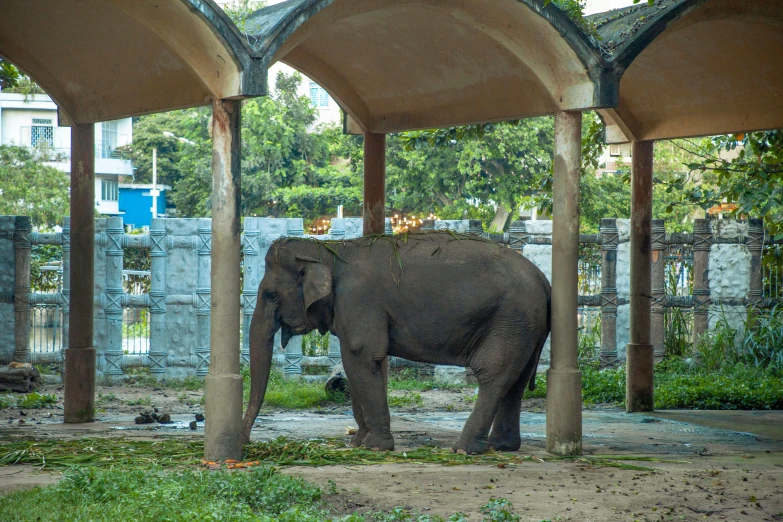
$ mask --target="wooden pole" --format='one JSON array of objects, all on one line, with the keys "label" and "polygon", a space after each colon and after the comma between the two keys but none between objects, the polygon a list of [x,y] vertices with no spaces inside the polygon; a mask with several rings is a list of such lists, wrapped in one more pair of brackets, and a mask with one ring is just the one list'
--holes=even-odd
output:
[{"label": "wooden pole", "polygon": [[364,186],[363,209],[363,235],[385,234],[385,169],[386,135],[367,132],[364,137]]}]

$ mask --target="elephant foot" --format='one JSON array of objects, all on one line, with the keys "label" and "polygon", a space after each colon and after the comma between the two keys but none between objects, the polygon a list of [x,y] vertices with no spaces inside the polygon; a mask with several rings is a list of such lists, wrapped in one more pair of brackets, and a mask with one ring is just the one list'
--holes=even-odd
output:
[{"label": "elephant foot", "polygon": [[490,449],[487,441],[473,440],[465,442],[460,438],[452,447],[453,452],[461,454],[481,454],[486,453]]},{"label": "elephant foot", "polygon": [[364,441],[368,434],[367,428],[360,428],[354,436],[351,441],[350,445],[353,447],[360,447]]},{"label": "elephant foot", "polygon": [[507,437],[490,437],[489,442],[489,447],[497,451],[518,451],[521,445],[521,440],[519,436],[516,437],[511,436]]},{"label": "elephant foot", "polygon": [[362,446],[373,451],[390,451],[394,450],[394,440],[392,434],[386,434],[368,433],[362,442]]}]

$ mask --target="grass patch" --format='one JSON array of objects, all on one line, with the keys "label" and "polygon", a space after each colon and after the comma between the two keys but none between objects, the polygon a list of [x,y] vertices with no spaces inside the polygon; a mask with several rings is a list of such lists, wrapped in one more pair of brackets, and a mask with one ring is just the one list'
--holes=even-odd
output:
[{"label": "grass patch", "polygon": [[151,396],[144,396],[137,399],[131,399],[124,402],[130,406],[153,406],[154,404]]},{"label": "grass patch", "polygon": [[[286,379],[280,371],[273,369],[270,373],[269,381],[263,404],[265,407],[289,409],[308,409],[346,403],[347,399],[343,393],[327,393],[322,382],[309,382],[300,378]],[[244,390],[244,401],[246,405],[249,398],[250,383],[249,366],[243,366],[241,370]]]},{"label": "grass patch", "polygon": [[[351,448],[342,440],[333,439],[327,440],[318,439],[299,441],[282,438],[252,443],[244,446],[244,460],[259,461],[269,465],[285,466],[300,465],[314,466],[333,465],[365,465],[391,463],[432,463],[446,465],[486,464],[513,467],[522,462],[570,461],[596,466],[607,466],[651,472],[650,468],[638,466],[629,462],[675,462],[648,457],[595,455],[578,457],[561,457],[548,455],[540,458],[532,455],[526,456],[515,453],[490,452],[483,455],[460,455],[443,448],[423,447],[407,452],[375,452],[360,448]],[[200,466],[204,449],[203,440],[163,439],[151,441],[120,438],[112,439],[89,438],[76,440],[46,440],[42,441],[16,440],[0,441],[0,465],[30,464],[40,468],[61,469],[76,466],[88,466],[106,469],[119,466],[124,467],[147,465],[166,467]]]},{"label": "grass patch", "polygon": [[53,394],[40,394],[36,392],[32,392],[25,395],[18,396],[9,394],[4,395],[0,395],[0,408],[17,407],[27,409],[35,409],[48,408],[57,404],[57,397]]},{"label": "grass patch", "polygon": [[325,520],[327,514],[322,507],[320,489],[302,480],[281,474],[269,468],[257,468],[241,473],[222,471],[211,472],[202,470],[168,471],[154,467],[128,469],[116,467],[104,470],[92,468],[73,469],[67,472],[61,482],[51,487],[16,493],[0,498],[0,513],[4,521],[69,520],[110,521],[127,520],[268,520],[291,521]]},{"label": "grass patch", "polygon": [[469,386],[466,384],[458,384],[428,379],[423,379],[418,376],[418,371],[414,368],[403,368],[396,371],[390,371],[388,385],[389,390],[404,391],[427,391],[437,389],[447,389],[458,390]]},{"label": "grass patch", "polygon": [[420,394],[415,392],[406,391],[402,396],[388,396],[388,405],[391,407],[419,407],[423,406],[423,400]]},{"label": "grass patch", "polygon": [[[683,359],[672,357],[655,366],[655,386],[654,393],[656,409],[705,409],[722,410],[745,409],[783,409],[783,379],[772,369],[741,364],[727,365],[711,371],[702,366],[688,365]],[[583,386],[583,399],[585,404],[595,404],[604,403],[625,405],[626,375],[624,367],[601,370],[589,366],[582,368]],[[537,389],[533,392],[526,392],[526,397],[546,397],[546,375],[539,374],[536,379]]]}]

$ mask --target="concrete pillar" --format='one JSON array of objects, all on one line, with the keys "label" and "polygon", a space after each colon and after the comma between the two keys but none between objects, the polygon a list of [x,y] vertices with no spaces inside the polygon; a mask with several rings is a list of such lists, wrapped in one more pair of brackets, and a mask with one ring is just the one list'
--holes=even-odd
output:
[{"label": "concrete pillar", "polygon": [[96,351],[93,344],[94,268],[94,235],[95,231],[94,214],[95,201],[94,196],[94,150],[95,144],[93,124],[77,124],[72,127],[71,136],[70,214],[71,236],[71,255],[70,288],[71,292],[68,348],[65,353],[64,412],[64,423],[92,422],[94,418],[95,403]]},{"label": "concrete pillar", "polygon": [[198,339],[198,343],[195,349],[195,358],[196,374],[201,377],[206,376],[209,370],[210,340],[211,283],[211,261],[212,227],[210,218],[198,218],[198,239],[197,243],[198,263],[196,300],[197,298],[196,316]]},{"label": "concrete pillar", "polygon": [[653,346],[654,360],[657,364],[665,358],[665,334],[664,319],[666,307],[665,274],[666,257],[665,226],[665,220],[654,219],[652,223],[652,237],[651,294],[652,298],[651,309],[651,342]]},{"label": "concrete pillar", "polygon": [[712,244],[712,235],[710,219],[695,219],[694,223],[693,242],[693,302],[694,324],[693,329],[693,343],[694,355],[697,356],[701,337],[707,333],[709,320],[708,314],[710,302],[709,271],[709,257]]},{"label": "concrete pillar", "polygon": [[617,314],[618,304],[616,278],[617,260],[617,250],[619,243],[619,234],[616,218],[602,218],[600,227],[602,260],[601,275],[601,349],[599,353],[600,364],[602,368],[616,365],[618,359],[617,346]]},{"label": "concrete pillar", "polygon": [[151,220],[150,233],[150,265],[151,283],[149,295],[150,299],[150,344],[149,351],[150,373],[159,377],[166,375],[168,350],[167,344],[166,307],[167,244],[167,233],[164,219],[156,218]]},{"label": "concrete pillar", "polygon": [[626,407],[627,412],[652,411],[654,406],[653,395],[653,383],[654,363],[650,332],[651,298],[651,259],[653,141],[637,141],[632,144],[631,224],[630,247],[631,262],[630,273],[630,342],[627,346],[626,357],[627,364]]},{"label": "concrete pillar", "polygon": [[217,100],[213,102],[212,136],[213,149],[212,162],[212,243],[210,341],[210,355],[209,372],[206,378],[206,393],[205,458],[211,461],[242,458],[242,380],[240,374],[240,249],[240,140],[241,102],[237,100]]},{"label": "concrete pillar", "polygon": [[364,136],[364,176],[363,235],[382,234],[386,233],[385,220],[385,171],[386,135],[366,132]]},{"label": "concrete pillar", "polygon": [[582,113],[574,112],[556,112],[555,119],[553,201],[551,332],[551,364],[547,374],[547,451],[560,455],[579,455],[582,451],[582,377],[577,365],[577,326],[579,223],[579,193]]},{"label": "concrete pillar", "polygon": [[104,360],[103,372],[107,375],[123,375],[122,362],[123,355],[122,346],[122,334],[123,312],[122,302],[123,290],[122,281],[123,259],[123,249],[122,245],[124,232],[122,217],[111,217],[106,220],[105,279],[105,289],[103,297],[106,331],[106,343],[103,350]]},{"label": "concrete pillar", "polygon": [[15,344],[13,356],[13,362],[30,362],[29,334],[30,330],[30,293],[31,271],[31,236],[32,230],[30,216],[16,216],[14,238],[15,265],[14,304],[14,332]]}]

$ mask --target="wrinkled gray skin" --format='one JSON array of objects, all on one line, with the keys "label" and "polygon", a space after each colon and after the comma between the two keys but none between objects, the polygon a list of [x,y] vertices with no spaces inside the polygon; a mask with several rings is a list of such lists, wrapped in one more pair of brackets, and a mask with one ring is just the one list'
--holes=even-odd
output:
[{"label": "wrinkled gray skin", "polygon": [[266,257],[266,266],[250,328],[251,391],[249,404],[244,418],[244,434],[247,441],[263,400],[269,376],[275,333],[281,328],[283,347],[293,335],[330,331],[340,339],[343,363],[350,384],[353,410],[359,429],[351,444],[379,450],[393,450],[386,386],[387,355],[415,361],[471,367],[480,385],[476,405],[453,449],[477,454],[490,449],[516,451],[520,446],[520,406],[525,387],[532,384],[541,351],[550,329],[550,285],[540,270],[513,250],[482,240],[435,232],[409,235],[406,243],[401,236],[367,237],[341,243],[324,243],[303,239],[285,239],[274,242]]}]

